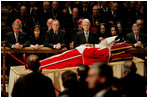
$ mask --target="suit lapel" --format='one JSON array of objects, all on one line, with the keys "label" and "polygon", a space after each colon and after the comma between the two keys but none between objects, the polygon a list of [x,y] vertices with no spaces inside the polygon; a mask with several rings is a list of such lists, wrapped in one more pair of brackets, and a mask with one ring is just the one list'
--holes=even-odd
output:
[{"label": "suit lapel", "polygon": [[90,43],[91,37],[92,32],[90,30],[89,32],[88,43]]},{"label": "suit lapel", "polygon": [[134,42],[138,42],[135,40],[135,37],[133,33],[132,34],[132,38]]},{"label": "suit lapel", "polygon": [[142,40],[143,36],[139,33],[139,41],[142,41],[143,39]]},{"label": "suit lapel", "polygon": [[21,32],[19,32],[18,35],[18,42],[22,41],[21,40]]},{"label": "suit lapel", "polygon": [[16,43],[16,40],[14,32],[12,32],[12,38],[11,38],[14,43]]},{"label": "suit lapel", "polygon": [[53,39],[50,39],[56,41],[57,40],[57,36],[55,34],[53,30],[51,32],[51,38]]}]

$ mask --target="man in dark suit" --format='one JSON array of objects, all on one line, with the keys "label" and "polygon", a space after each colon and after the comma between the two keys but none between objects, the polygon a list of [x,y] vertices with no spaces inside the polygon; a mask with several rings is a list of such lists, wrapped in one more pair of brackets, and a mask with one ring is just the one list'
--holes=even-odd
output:
[{"label": "man in dark suit", "polygon": [[119,88],[123,88],[121,90],[123,93],[124,94],[128,97],[146,97],[146,84],[147,86],[146,78],[138,74],[136,74],[136,70],[137,70],[134,62],[130,61],[126,61],[123,66],[123,71],[122,71],[124,76],[121,80],[121,87]]},{"label": "man in dark suit", "polygon": [[139,48],[145,48],[147,44],[146,43],[147,40],[145,39],[147,39],[145,35],[144,34],[140,32],[140,29],[138,24],[133,24],[132,29],[133,32],[126,35],[126,42],[130,44],[134,47]]},{"label": "man in dark suit", "polygon": [[70,1],[66,1],[65,3],[65,7],[66,6],[68,10],[68,14],[72,15],[72,11],[73,7],[72,6],[72,2]]},{"label": "man in dark suit", "polygon": [[51,79],[45,76],[41,73],[41,70],[39,70],[40,63],[39,62],[39,57],[35,55],[30,55],[27,59],[28,68],[32,71],[32,72],[25,76],[19,78],[16,82],[13,89],[12,94],[13,97],[55,97],[55,92]]},{"label": "man in dark suit", "polygon": [[48,47],[56,49],[60,49],[64,47],[65,47],[65,32],[63,30],[59,30],[60,25],[58,20],[53,20],[52,25],[52,29],[46,33],[45,46]]},{"label": "man in dark suit", "polygon": [[5,37],[6,45],[6,46],[14,49],[21,49],[27,45],[26,33],[22,32],[20,32],[20,26],[19,22],[15,21],[14,22],[12,25],[13,32],[10,32],[6,34],[6,39]]},{"label": "man in dark suit", "polygon": [[117,2],[113,2],[112,0],[110,8],[108,12],[108,21],[110,25],[114,25],[112,24],[116,25],[118,23],[116,22],[121,22],[121,19],[120,14],[118,8],[118,3]]},{"label": "man in dark suit", "polygon": [[79,32],[76,33],[76,35],[74,43],[74,47],[76,47],[82,44],[85,44],[86,46],[90,46],[90,44],[96,44],[97,42],[97,37],[95,33],[93,31],[89,30],[90,28],[90,21],[88,19],[84,19],[82,22],[83,27],[82,25],[83,29],[83,30]]},{"label": "man in dark suit", "polygon": [[61,21],[61,13],[59,9],[59,2],[57,1],[53,1],[52,4],[52,9],[50,10],[48,14],[50,16],[47,18],[58,19],[56,20]]},{"label": "man in dark suit", "polygon": [[75,72],[71,71],[67,71],[63,73],[61,77],[62,77],[62,80],[64,88],[65,88],[64,91],[59,94],[60,97],[83,97],[87,95],[86,93],[88,93],[84,91],[87,89],[83,89],[85,88],[80,84],[77,82],[77,77]]},{"label": "man in dark suit", "polygon": [[91,9],[89,7],[89,2],[87,1],[82,1],[82,6],[80,8],[80,13],[79,11],[81,18],[90,18],[88,17],[91,13]]},{"label": "man in dark suit", "polygon": [[89,71],[88,70],[88,75],[86,79],[86,81],[88,84],[88,88],[93,91],[93,95],[96,97],[116,97],[118,96],[119,98],[120,94],[120,93],[116,91],[115,91],[111,88],[113,77],[112,68],[108,65],[107,64],[102,62],[98,62],[98,63],[93,64]]},{"label": "man in dark suit", "polygon": [[99,7],[96,5],[94,5],[92,9],[92,15],[89,16],[89,19],[91,23],[91,24],[92,27],[96,27],[100,24],[98,23],[101,23],[101,19],[102,21],[101,16],[99,12]]},{"label": "man in dark suit", "polygon": [[11,28],[12,23],[18,18],[20,18],[20,16],[18,10],[16,9],[17,5],[17,3],[16,2],[12,2],[7,5],[9,6],[7,6],[9,11],[6,22],[6,26]]}]

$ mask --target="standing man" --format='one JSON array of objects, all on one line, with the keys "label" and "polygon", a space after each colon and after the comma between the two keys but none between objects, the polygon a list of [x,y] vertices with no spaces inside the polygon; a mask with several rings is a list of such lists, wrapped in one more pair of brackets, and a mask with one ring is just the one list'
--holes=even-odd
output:
[{"label": "standing man", "polygon": [[125,77],[121,78],[121,87],[122,85],[121,89],[122,87],[121,91],[128,97],[145,97],[147,96],[146,92],[147,80],[146,78],[136,73],[137,69],[134,62],[130,61],[125,61],[125,63],[123,65],[123,71],[122,71],[124,76]]},{"label": "standing man", "polygon": [[31,71],[30,73],[25,76],[20,77],[16,82],[13,89],[12,94],[13,97],[56,97],[55,92],[52,81],[51,79],[47,77],[42,74],[40,69],[38,68],[40,67],[39,58],[37,55],[30,55],[27,57],[27,61],[28,67]]},{"label": "standing man", "polygon": [[147,39],[145,35],[144,34],[140,32],[140,28],[138,24],[134,23],[136,24],[133,24],[132,29],[133,32],[126,35],[126,42],[132,45],[133,47],[138,48],[145,48],[147,44],[146,43],[147,40],[145,39]]},{"label": "standing man", "polygon": [[90,46],[90,44],[95,44],[99,41],[97,41],[97,37],[95,33],[94,32],[90,30],[90,21],[88,19],[84,19],[82,22],[82,24],[83,30],[79,32],[76,33],[76,35],[74,43],[74,47],[76,47],[83,44],[87,46]]},{"label": "standing man", "polygon": [[88,72],[88,78],[87,76],[86,80],[88,84],[88,88],[93,91],[93,96],[98,97],[115,97],[120,96],[119,93],[111,89],[113,88],[111,88],[113,77],[112,68],[108,65],[104,63],[100,62],[93,64],[89,71]]},{"label": "standing man", "polygon": [[61,21],[61,13],[59,9],[59,2],[57,1],[53,1],[51,6],[52,6],[51,10],[50,10],[48,15],[50,16],[47,18],[58,19],[56,20]]},{"label": "standing man", "polygon": [[59,30],[60,25],[59,21],[55,19],[54,21],[53,19],[52,25],[52,29],[46,33],[45,46],[51,48],[56,49],[60,49],[64,47],[65,47],[65,32],[63,30]]},{"label": "standing man", "polygon": [[116,22],[121,22],[121,18],[120,13],[118,9],[118,3],[116,2],[112,2],[114,1],[110,2],[110,8],[108,12],[108,23],[111,25],[115,25],[118,23]]},{"label": "standing man", "polygon": [[6,45],[6,46],[14,49],[21,49],[27,45],[26,33],[22,32],[20,32],[20,26],[19,22],[15,21],[14,21],[12,25],[13,32],[10,32],[6,34],[6,39],[5,37]]},{"label": "standing man", "polygon": [[96,27],[100,24],[98,23],[101,23],[101,16],[99,10],[99,8],[96,4],[94,7],[93,5],[92,11],[92,15],[89,16],[89,21],[90,19],[91,25],[92,27]]}]

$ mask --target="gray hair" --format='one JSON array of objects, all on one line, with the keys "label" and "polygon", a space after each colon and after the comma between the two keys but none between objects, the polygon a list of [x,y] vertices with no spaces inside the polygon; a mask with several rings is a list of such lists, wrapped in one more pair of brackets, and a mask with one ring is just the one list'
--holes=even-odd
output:
[{"label": "gray hair", "polygon": [[43,4],[43,6],[47,4],[50,5],[50,2],[46,1],[44,1]]},{"label": "gray hair", "polygon": [[123,69],[126,73],[127,74],[131,73],[132,72],[136,73],[136,69],[137,71],[135,63],[129,60],[130,61],[125,61],[122,67]]},{"label": "gray hair", "polygon": [[122,26],[121,23],[117,23],[117,27],[118,25],[121,26]]},{"label": "gray hair", "polygon": [[138,27],[139,29],[139,25],[135,23],[132,25],[132,28],[134,28]]},{"label": "gray hair", "polygon": [[48,18],[50,19],[47,19],[47,23],[49,20],[54,20],[52,18]]},{"label": "gray hair", "polygon": [[60,22],[56,19],[53,19],[52,25],[54,21],[55,23],[57,21],[59,24],[60,26]]},{"label": "gray hair", "polygon": [[82,25],[84,22],[87,22],[91,25],[90,21],[88,20],[90,19],[85,19],[82,21]]},{"label": "gray hair", "polygon": [[14,25],[18,25],[21,26],[21,24],[19,22],[15,21],[12,23],[12,29]]}]

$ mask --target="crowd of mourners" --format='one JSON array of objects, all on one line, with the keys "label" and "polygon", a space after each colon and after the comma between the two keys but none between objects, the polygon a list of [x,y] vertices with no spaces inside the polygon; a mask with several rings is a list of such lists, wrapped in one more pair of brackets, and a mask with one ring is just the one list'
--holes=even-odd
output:
[{"label": "crowd of mourners", "polygon": [[[9,12],[7,17],[6,26],[7,28],[11,28],[13,32],[8,32],[5,36],[6,46],[15,49],[21,49],[25,47],[31,47],[37,49],[44,47],[49,47],[55,49],[61,49],[65,47],[70,50],[70,43],[74,42],[74,48],[82,44],[87,46],[91,46],[100,42],[105,38],[117,35],[121,42],[126,42],[130,44],[134,47],[141,48],[145,48],[147,43],[146,41],[147,29],[146,31],[147,23],[147,2],[145,1],[84,1],[31,1],[2,1],[1,3],[8,8]],[[55,89],[52,82],[50,78],[48,78],[41,73],[42,69],[39,69],[39,57],[35,55],[30,55],[27,59],[28,68],[32,71],[27,75],[19,78],[15,84],[12,92],[12,96],[29,97],[34,96],[40,97],[47,96],[45,97],[52,96],[71,97],[84,96],[96,96],[100,97],[104,96],[109,97],[119,96],[136,97],[140,97],[147,96],[146,87],[147,86],[145,78],[137,74],[136,73],[136,68],[135,64],[131,61],[126,61],[122,67],[123,71],[124,78],[118,79],[113,76],[112,68],[108,64],[100,62],[93,64],[90,68],[86,65],[80,65],[76,73],[72,71],[67,71],[62,74],[62,83],[65,89],[58,95],[55,94]]]},{"label": "crowd of mourners", "polygon": [[122,72],[123,76],[119,79],[114,77],[113,74],[112,67],[107,64],[102,62],[98,62],[91,65],[91,68],[87,65],[80,65],[76,72],[72,71],[67,71],[63,72],[61,76],[62,84],[64,88],[64,90],[59,92],[59,94],[55,94],[55,91],[57,91],[57,87],[55,90],[56,85],[53,85],[52,80],[41,73],[43,71],[39,68],[40,64],[39,61],[39,57],[36,55],[30,55],[27,57],[27,61],[28,67],[31,71],[28,75],[20,77],[16,82],[11,93],[13,97],[53,97],[57,96],[62,97],[146,97],[147,95],[147,85],[146,78],[136,73],[137,67],[136,69],[135,63],[129,60],[130,61],[125,61],[123,65],[122,66]]},{"label": "crowd of mourners", "polygon": [[[35,49],[38,49],[43,47],[47,47],[55,49],[61,49],[65,47],[70,50],[70,43],[74,42],[74,48],[80,45],[92,46],[99,43],[105,38],[117,35],[119,40],[117,41],[126,42],[137,48],[145,48],[147,44],[147,29],[146,31],[147,23],[147,1],[58,1],[12,1],[2,1],[1,3],[8,8],[9,12],[7,18],[6,27],[12,29],[12,32],[5,33],[6,46],[15,49],[21,49],[25,47],[31,47]],[[120,79],[113,77],[112,68],[108,64],[100,62],[93,64],[90,68],[86,65],[80,65],[76,73],[72,71],[67,71],[62,74],[62,79],[63,85],[65,89],[58,96],[64,97],[91,96],[99,96],[97,97],[105,96],[109,97],[120,96],[137,97],[141,96],[146,96],[146,79],[140,75],[136,74],[136,68],[135,64],[131,61],[126,61],[123,66],[123,73],[124,77]],[[28,68],[32,71],[29,74],[18,79],[14,86],[12,93],[12,96],[23,96],[21,97],[30,96],[28,97],[35,96],[47,96],[56,96],[54,87],[52,82],[50,78],[45,77],[41,72],[39,61],[39,57],[35,55],[30,55],[27,59]]]},{"label": "crowd of mourners", "polygon": [[[31,47],[37,49],[44,47],[48,47],[56,49],[62,49],[63,47],[67,47],[67,49],[70,49],[70,43],[74,42],[74,48],[82,44],[95,44],[100,42],[107,37],[118,35],[120,39],[120,41],[130,43],[134,47],[142,48],[146,47],[146,37],[147,33],[146,26],[146,21],[147,17],[146,16],[147,12],[146,3],[148,2],[140,1],[117,1],[119,2],[111,1],[59,1],[61,2],[55,1],[51,2],[51,1],[21,1],[17,2],[2,2],[3,5],[7,7],[9,11],[6,23],[7,28],[11,28],[13,32],[6,33],[5,37],[6,45],[11,48],[18,49],[25,47]],[[84,25],[83,20],[87,19],[88,24]]]}]

